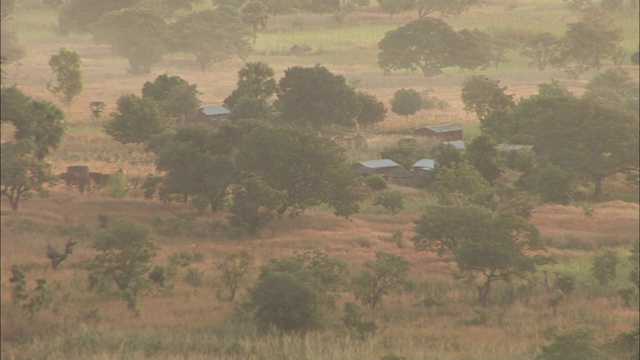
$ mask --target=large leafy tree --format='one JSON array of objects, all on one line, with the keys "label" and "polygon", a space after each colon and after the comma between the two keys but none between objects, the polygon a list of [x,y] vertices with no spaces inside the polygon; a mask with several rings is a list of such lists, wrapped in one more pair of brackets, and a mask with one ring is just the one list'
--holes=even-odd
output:
[{"label": "large leafy tree", "polygon": [[213,63],[220,62],[236,56],[243,58],[250,52],[251,46],[248,40],[251,34],[247,26],[243,23],[240,15],[236,9],[228,6],[223,6],[213,10],[205,10],[189,14],[179,19],[171,26],[172,48],[177,51],[182,51],[195,55],[202,71],[206,71]]},{"label": "large leafy tree", "polygon": [[408,117],[410,115],[412,115],[419,111],[422,107],[423,100],[423,96],[419,92],[414,89],[404,89],[404,88],[396,91],[392,100],[391,105],[392,105],[391,109],[394,113]]},{"label": "large leafy tree", "polygon": [[603,58],[614,54],[618,48],[619,43],[623,37],[623,29],[616,25],[612,17],[604,10],[598,7],[590,7],[582,11],[581,21],[567,24],[567,28],[562,41],[563,45],[561,53],[562,61],[568,74],[577,80],[583,73],[592,68],[600,70]]},{"label": "large leafy tree", "polygon": [[1,194],[7,197],[11,207],[14,212],[18,210],[21,199],[26,197],[32,192],[41,192],[45,182],[51,179],[50,172],[50,166],[33,155],[35,149],[35,145],[31,139],[22,139],[15,142],[6,142],[1,145],[0,157],[1,157],[0,163],[1,167],[0,173],[1,187]]},{"label": "large leafy tree", "polygon": [[357,212],[361,195],[358,190],[358,181],[349,166],[343,149],[330,139],[293,127],[265,127],[246,135],[236,157],[237,166],[243,171],[259,175],[266,185],[285,194],[283,201],[278,211],[279,217],[288,211],[292,214],[297,214],[307,208],[323,203],[333,207],[336,215],[346,217]]},{"label": "large leafy tree", "polygon": [[410,266],[410,262],[402,256],[391,253],[380,251],[376,253],[376,261],[365,261],[359,274],[353,277],[351,282],[356,298],[359,298],[363,305],[367,305],[372,309],[381,302],[383,296],[395,291],[408,283],[408,273]]},{"label": "large leafy tree", "polygon": [[571,100],[542,118],[536,134],[534,150],[543,158],[565,169],[571,170],[593,181],[595,187],[594,198],[599,199],[602,193],[603,180],[614,174],[628,170],[637,169],[639,160],[638,137],[638,121],[637,114],[620,109],[614,104],[610,104],[598,99],[588,98]]},{"label": "large leafy tree", "polygon": [[241,10],[242,22],[251,27],[253,31],[253,44],[255,44],[257,37],[257,32],[260,28],[264,29],[266,26],[269,18],[268,9],[266,5],[261,1],[257,0],[253,0],[246,3],[242,6]]},{"label": "large leafy tree", "polygon": [[[496,281],[509,281],[515,277],[525,277],[536,270],[536,265],[542,263],[543,257],[535,255],[531,252],[542,250],[544,246],[539,237],[537,229],[521,217],[511,212],[496,213],[488,209],[474,206],[429,206],[419,220],[414,221],[416,234],[413,240],[417,250],[435,249],[439,255],[452,255],[459,270],[454,273],[454,277],[474,282],[478,292],[478,302],[485,307],[489,303],[491,286]],[[479,275],[480,280],[476,280]]]},{"label": "large leafy tree", "polygon": [[362,91],[357,91],[356,93],[359,110],[356,120],[359,126],[364,127],[369,127],[379,122],[382,122],[386,117],[387,111],[383,103],[379,101],[375,96]]},{"label": "large leafy tree", "polygon": [[114,139],[124,144],[131,143],[139,144],[148,142],[152,136],[161,133],[171,126],[167,117],[163,112],[159,104],[154,100],[150,98],[142,98],[132,94],[128,94],[120,97],[117,102],[117,111],[111,114],[111,118],[104,128],[105,133],[109,135]]},{"label": "large leafy tree", "polygon": [[149,73],[152,66],[161,61],[167,50],[168,34],[168,27],[163,18],[152,12],[139,8],[125,8],[125,9],[109,12],[102,16],[92,29],[94,40],[98,43],[110,44],[117,54],[128,59],[131,73]]},{"label": "large leafy tree", "polygon": [[116,0],[112,1],[90,0],[71,0],[64,4],[58,15],[58,31],[63,34],[67,34],[71,32],[80,33],[85,33],[90,31],[92,26],[99,22],[100,18],[104,15],[110,12],[119,10],[134,6],[138,2],[135,0]]},{"label": "large leafy tree", "polygon": [[277,210],[282,206],[282,200],[285,195],[284,192],[275,190],[266,185],[259,177],[249,177],[239,182],[233,189],[233,201],[229,209],[231,214],[229,220],[232,226],[243,229],[252,234],[254,234],[265,226],[277,217]]},{"label": "large leafy tree", "polygon": [[274,70],[266,64],[261,62],[248,62],[238,73],[238,77],[237,88],[224,100],[224,104],[232,110],[241,97],[248,97],[257,99],[266,102],[275,92],[277,88],[277,84],[274,78]]},{"label": "large leafy tree", "polygon": [[56,75],[56,83],[47,83],[48,90],[59,97],[62,102],[67,106],[68,112],[71,104],[74,100],[81,92],[83,88],[82,73],[80,55],[76,52],[62,47],[57,55],[52,55],[50,59],[49,64]]},{"label": "large leafy tree", "polygon": [[378,64],[385,73],[395,70],[406,69],[413,71],[420,69],[424,76],[433,76],[442,73],[442,69],[453,66],[464,68],[474,69],[487,63],[489,54],[487,50],[487,36],[476,30],[464,30],[457,32],[449,25],[442,20],[434,18],[423,18],[412,21],[397,29],[389,31],[379,43]]},{"label": "large leafy tree", "polygon": [[301,126],[310,126],[317,129],[334,124],[346,126],[355,126],[354,120],[358,114],[358,101],[356,93],[352,87],[346,84],[346,79],[342,76],[333,74],[325,67],[317,65],[313,67],[304,67],[296,66],[285,70],[285,76],[279,80],[278,106],[281,113],[281,117],[285,122]]},{"label": "large leafy tree", "polygon": [[497,143],[489,136],[485,134],[482,134],[471,141],[465,148],[465,155],[471,165],[475,167],[489,183],[492,183],[499,178],[504,173],[505,167],[505,160],[501,153],[496,148]]},{"label": "large leafy tree", "polygon": [[619,68],[612,68],[593,77],[586,86],[586,91],[583,96],[586,98],[595,98],[609,103],[622,109],[638,113],[639,109],[639,88],[637,83],[633,82],[631,76],[626,70]]},{"label": "large leafy tree", "polygon": [[461,95],[465,111],[470,112],[474,112],[480,120],[484,119],[488,115],[493,112],[504,111],[514,106],[513,95],[506,94],[507,87],[499,87],[499,81],[490,79],[485,76],[479,75],[473,75],[464,79]]},{"label": "large leafy tree", "polygon": [[181,123],[187,118],[192,117],[200,111],[201,102],[197,96],[201,94],[197,89],[197,84],[192,84],[178,76],[170,76],[166,74],[161,74],[152,82],[145,82],[142,89],[142,97],[146,99],[153,99],[158,103],[167,117]]},{"label": "large leafy tree", "polygon": [[553,34],[549,32],[543,32],[524,42],[520,53],[531,60],[530,65],[535,66],[540,71],[545,70],[548,66],[553,64],[557,59],[560,49],[560,40]]}]

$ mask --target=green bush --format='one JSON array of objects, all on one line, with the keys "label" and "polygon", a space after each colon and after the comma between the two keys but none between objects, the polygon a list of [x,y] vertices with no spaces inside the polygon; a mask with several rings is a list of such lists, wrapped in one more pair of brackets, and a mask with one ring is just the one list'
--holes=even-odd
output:
[{"label": "green bush", "polygon": [[375,174],[367,177],[365,180],[366,185],[368,186],[375,191],[383,190],[387,188],[388,186],[387,182],[382,176]]},{"label": "green bush", "polygon": [[611,249],[604,248],[598,250],[592,259],[591,273],[601,285],[606,285],[610,282],[615,280],[616,276],[616,267],[619,261],[616,252]]},{"label": "green bush", "polygon": [[595,360],[601,358],[598,350],[593,343],[594,341],[591,333],[583,329],[578,329],[563,334],[553,335],[553,343],[542,346],[540,355],[535,359],[540,360]]},{"label": "green bush", "polygon": [[125,176],[122,171],[118,171],[113,174],[109,176],[107,183],[106,191],[107,195],[113,198],[120,199],[124,198],[128,194],[130,190],[130,184]]},{"label": "green bush", "polygon": [[378,193],[374,198],[372,204],[375,206],[381,206],[387,210],[390,214],[396,214],[400,212],[400,210],[404,209],[404,197],[400,191],[396,190],[386,190]]}]

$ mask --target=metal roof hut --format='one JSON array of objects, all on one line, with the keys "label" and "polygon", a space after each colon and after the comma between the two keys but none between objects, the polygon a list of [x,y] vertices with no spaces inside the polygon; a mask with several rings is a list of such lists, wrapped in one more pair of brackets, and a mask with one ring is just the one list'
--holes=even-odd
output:
[{"label": "metal roof hut", "polygon": [[442,124],[440,125],[431,125],[416,129],[413,132],[414,135],[432,137],[438,138],[442,140],[449,141],[463,140],[463,130],[461,127],[451,124]]},{"label": "metal roof hut", "polygon": [[226,119],[231,112],[225,107],[221,105],[208,105],[201,108],[202,117],[205,121],[211,125],[217,125],[221,120]]},{"label": "metal roof hut", "polygon": [[413,175],[401,165],[390,159],[381,159],[379,160],[362,161],[354,165],[354,170],[359,174],[365,176],[376,174],[380,175],[386,178],[395,179],[409,178]]}]

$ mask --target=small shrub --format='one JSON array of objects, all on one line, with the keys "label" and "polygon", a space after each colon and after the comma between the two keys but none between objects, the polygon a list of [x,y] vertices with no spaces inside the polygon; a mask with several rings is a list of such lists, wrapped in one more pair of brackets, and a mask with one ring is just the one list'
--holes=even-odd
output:
[{"label": "small shrub", "polygon": [[375,191],[383,190],[387,188],[388,186],[387,181],[381,176],[376,174],[368,176],[365,180],[365,184]]},{"label": "small shrub", "polygon": [[559,289],[563,294],[570,295],[575,289],[576,284],[576,280],[575,276],[567,274],[556,273],[555,287]]},{"label": "small shrub", "polygon": [[168,256],[169,263],[173,266],[185,267],[190,266],[193,260],[193,255],[187,251],[178,251]]},{"label": "small shrub", "polygon": [[158,287],[163,289],[168,287],[170,281],[176,277],[177,273],[177,268],[173,265],[156,265],[149,274],[149,279]]},{"label": "small shrub", "polygon": [[114,174],[110,175],[107,182],[107,186],[106,191],[107,195],[113,198],[120,199],[124,198],[128,194],[130,190],[130,185],[127,179],[122,171],[116,171]]},{"label": "small shrub", "polygon": [[376,255],[376,261],[366,261],[363,265],[363,269],[357,276],[353,277],[351,284],[355,295],[363,304],[369,306],[373,309],[381,301],[383,296],[392,292],[407,283],[407,275],[410,263],[404,257],[390,253],[384,252],[378,252]]},{"label": "small shrub", "polygon": [[596,278],[600,285],[606,285],[610,282],[615,280],[616,276],[616,267],[619,261],[618,257],[615,251],[603,248],[598,250],[592,259],[591,273]]},{"label": "small shrub", "polygon": [[583,329],[578,329],[563,334],[553,335],[553,341],[551,344],[542,346],[540,355],[535,359],[540,360],[595,360],[600,358],[599,352],[593,343],[594,341],[591,333]]},{"label": "small shrub", "polygon": [[109,221],[110,219],[108,215],[104,214],[100,214],[98,217],[99,224],[99,228],[104,229],[105,229],[108,227]]},{"label": "small shrub", "polygon": [[223,261],[217,264],[217,268],[221,273],[222,280],[229,292],[228,300],[233,301],[239,286],[242,281],[250,271],[253,265],[253,256],[244,250],[230,255]]},{"label": "small shrub", "polygon": [[358,305],[352,302],[347,302],[344,306],[345,315],[341,318],[346,327],[354,331],[364,340],[368,335],[373,334],[377,331],[378,327],[377,323],[373,320],[369,321],[363,321],[363,312],[358,306]]},{"label": "small shrub", "polygon": [[477,316],[475,316],[471,318],[459,320],[460,324],[470,326],[484,326],[488,325],[490,317],[490,315],[488,311],[480,309],[473,309]]},{"label": "small shrub", "polygon": [[12,285],[13,283],[12,292],[12,298],[14,305],[17,305],[28,298],[28,294],[26,288],[26,277],[23,271],[19,265],[13,265],[11,268],[12,276],[9,280]]},{"label": "small shrub", "polygon": [[170,216],[164,219],[158,217],[154,222],[154,226],[156,227],[156,231],[159,235],[167,237],[175,237],[189,235],[193,227],[194,222],[195,218],[192,216]]},{"label": "small shrub", "polygon": [[189,266],[187,270],[187,274],[185,276],[185,282],[194,287],[198,287],[202,285],[204,282],[204,270],[197,269],[197,268]]},{"label": "small shrub", "polygon": [[372,204],[375,206],[381,206],[387,210],[390,214],[396,214],[400,212],[400,210],[404,209],[404,197],[400,191],[396,190],[386,190],[378,193],[374,198]]}]

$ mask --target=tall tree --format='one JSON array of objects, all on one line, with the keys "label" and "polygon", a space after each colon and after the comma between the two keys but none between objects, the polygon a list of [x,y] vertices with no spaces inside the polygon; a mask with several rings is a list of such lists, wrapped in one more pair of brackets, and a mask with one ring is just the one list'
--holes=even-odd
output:
[{"label": "tall tree", "polygon": [[410,115],[412,115],[419,111],[422,107],[423,97],[419,92],[414,89],[404,89],[404,88],[396,91],[393,98],[391,103],[392,107],[391,109],[394,113],[408,117]]},{"label": "tall tree", "polygon": [[387,111],[383,103],[379,101],[375,96],[362,91],[357,91],[356,93],[359,111],[356,120],[359,126],[364,127],[369,127],[379,122],[382,122],[386,117],[386,113]]},{"label": "tall tree", "polygon": [[57,55],[52,55],[49,61],[49,64],[56,75],[56,83],[49,82],[47,85],[48,90],[59,97],[63,104],[67,106],[68,117],[70,114],[70,105],[81,92],[83,88],[82,72],[81,65],[80,55],[76,52],[62,47]]},{"label": "tall tree", "polygon": [[637,169],[639,160],[637,114],[620,109],[615,105],[591,98],[584,98],[571,101],[542,118],[536,135],[534,150],[543,158],[565,169],[571,170],[593,181],[595,187],[594,198],[598,200],[601,196],[603,180],[614,174],[628,170]]},{"label": "tall tree", "polygon": [[41,192],[46,181],[51,180],[50,171],[50,166],[34,156],[35,145],[31,139],[22,139],[15,142],[6,142],[1,144],[0,161],[1,168],[0,172],[1,194],[7,197],[13,211],[18,211],[21,198],[26,198],[30,192]]},{"label": "tall tree", "polygon": [[133,94],[128,94],[120,97],[117,102],[117,111],[111,114],[111,118],[104,128],[105,133],[123,144],[132,143],[138,144],[148,142],[153,135],[159,134],[170,127],[170,123],[158,104],[155,100],[148,98],[141,98]]},{"label": "tall tree", "polygon": [[182,51],[195,55],[202,71],[206,71],[213,63],[220,62],[236,56],[243,58],[250,52],[251,46],[248,39],[252,35],[242,20],[237,10],[228,6],[222,6],[214,10],[206,10],[192,13],[179,19],[171,26],[172,48],[176,51]]},{"label": "tall tree", "polygon": [[131,72],[135,74],[140,73],[149,73],[152,66],[161,61],[167,49],[168,28],[165,22],[160,16],[139,8],[128,8],[110,12],[101,17],[99,21],[92,28],[94,39],[97,43],[111,44],[116,53],[126,58],[129,62]]},{"label": "tall tree", "polygon": [[285,122],[302,126],[311,126],[315,129],[334,124],[345,126],[355,126],[354,120],[358,114],[357,98],[354,89],[347,84],[343,76],[333,74],[325,67],[318,65],[314,67],[302,67],[296,66],[285,70],[285,76],[279,80],[278,106],[281,113],[281,117]]},{"label": "tall tree", "polygon": [[[515,277],[525,277],[536,270],[536,265],[542,263],[544,258],[531,253],[545,248],[539,238],[538,230],[524,219],[510,212],[496,213],[484,208],[472,206],[463,207],[453,206],[429,206],[419,220],[414,221],[416,234],[413,240],[417,250],[435,249],[439,255],[449,254],[453,256],[458,267],[458,271],[454,273],[454,277],[467,280],[476,285],[479,303],[484,306],[489,304],[491,285],[497,281],[509,281]],[[476,276],[480,276],[481,280],[476,283]]]},{"label": "tall tree", "polygon": [[152,82],[145,82],[142,89],[142,97],[146,99],[153,99],[159,104],[166,116],[179,123],[183,123],[185,119],[196,115],[200,110],[201,102],[197,96],[201,94],[197,89],[197,84],[192,84],[178,76],[170,76],[166,74],[161,74]]},{"label": "tall tree", "polygon": [[530,65],[534,66],[540,71],[544,71],[549,65],[559,61],[558,56],[560,50],[561,42],[556,36],[549,32],[543,32],[524,42],[520,53],[531,60]]},{"label": "tall tree", "polygon": [[357,211],[361,195],[358,189],[359,182],[351,170],[343,149],[329,138],[321,137],[301,129],[290,127],[267,127],[257,131],[253,131],[245,136],[236,156],[237,166],[244,172],[257,174],[268,187],[285,193],[284,201],[278,211],[278,217],[288,212],[296,214],[310,207],[324,203],[332,207],[337,216],[347,217]]},{"label": "tall tree", "polygon": [[504,111],[514,106],[513,95],[506,95],[507,87],[499,87],[500,81],[490,79],[485,76],[477,75],[473,75],[464,79],[461,95],[462,100],[465,106],[464,109],[468,112],[474,112],[480,120],[484,119],[488,115],[493,112]]},{"label": "tall tree", "polygon": [[583,73],[592,68],[601,69],[603,57],[614,55],[623,36],[622,28],[616,25],[612,17],[604,10],[598,7],[590,7],[583,10],[580,21],[575,23],[568,24],[562,41],[563,45],[561,55],[566,72],[575,79],[578,79]]},{"label": "tall tree", "polygon": [[639,88],[637,83],[633,82],[631,76],[626,70],[618,68],[614,68],[608,70],[593,77],[586,86],[586,91],[583,96],[586,98],[596,98],[628,111],[638,113],[639,109]]},{"label": "tall tree", "polygon": [[243,5],[241,9],[242,21],[247,25],[251,27],[253,31],[253,43],[255,47],[257,36],[257,32],[259,28],[265,29],[269,18],[267,6],[262,2],[258,0],[254,0],[248,2]]},{"label": "tall tree", "polygon": [[469,161],[482,175],[489,183],[493,183],[504,173],[505,167],[505,160],[501,153],[497,150],[495,141],[490,136],[483,134],[473,139],[465,148],[465,155]]}]

